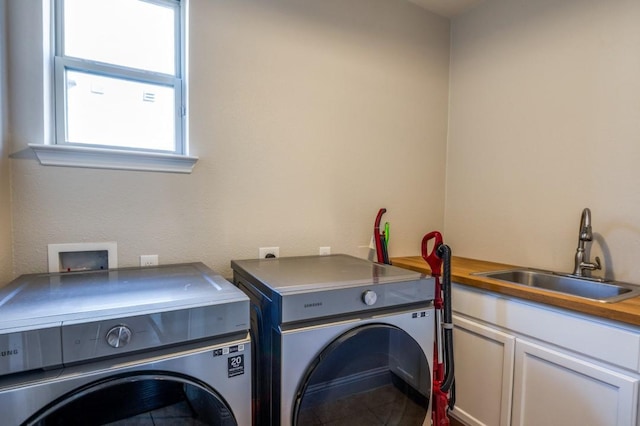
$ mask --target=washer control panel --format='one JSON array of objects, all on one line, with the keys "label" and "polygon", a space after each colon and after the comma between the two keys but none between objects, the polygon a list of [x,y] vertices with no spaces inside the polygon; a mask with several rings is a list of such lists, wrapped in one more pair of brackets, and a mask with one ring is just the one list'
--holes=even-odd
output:
[{"label": "washer control panel", "polygon": [[118,348],[126,346],[131,340],[132,334],[131,329],[124,325],[119,325],[114,327],[113,327],[107,332],[106,336],[106,340],[109,345],[114,348]]},{"label": "washer control panel", "polygon": [[40,368],[50,368],[62,364],[61,332],[59,327],[48,327],[35,330],[17,331],[18,332],[0,334],[0,376]]},{"label": "washer control panel", "polygon": [[229,303],[197,307],[133,316],[84,322],[62,324],[61,333],[63,363],[71,363],[108,356],[125,354],[129,352],[159,348],[165,346],[247,330],[249,322],[248,300]]}]

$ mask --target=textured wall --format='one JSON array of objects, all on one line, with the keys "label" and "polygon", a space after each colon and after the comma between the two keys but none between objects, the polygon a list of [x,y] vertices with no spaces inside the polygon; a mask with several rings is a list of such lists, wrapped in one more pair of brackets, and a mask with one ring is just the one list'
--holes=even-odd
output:
[{"label": "textured wall", "polygon": [[[11,221],[10,168],[10,162],[8,158],[10,149],[6,126],[6,91],[5,52],[5,44],[6,36],[0,39],[0,153],[0,286],[12,278],[12,254]],[[5,34],[5,4],[4,0],[0,0],[0,34]]]},{"label": "textured wall", "polygon": [[606,275],[640,283],[640,175],[640,8],[638,0],[601,0],[534,1],[490,0],[452,22],[450,122],[447,171],[446,234],[458,255],[565,271],[572,271],[582,207],[592,208],[595,239],[592,256],[599,255],[606,264]]},{"label": "textured wall", "polygon": [[[256,257],[259,246],[279,246],[281,255],[317,254],[319,246],[331,246],[333,252],[367,255],[359,246],[368,245],[377,209],[385,206],[389,211],[385,218],[392,222],[391,256],[418,254],[423,233],[443,226],[449,54],[449,21],[406,2],[394,0],[233,0],[191,0],[190,97],[189,105],[191,153],[201,158],[191,176],[152,173],[44,167],[29,159],[13,161],[13,197],[15,274],[46,270],[47,243],[117,240],[120,266],[136,265],[140,254],[159,254],[161,263],[201,260],[228,276],[230,259]],[[41,124],[28,122],[23,113],[14,122],[14,143],[21,146],[33,140],[26,136]],[[33,83],[16,77],[13,83],[22,94],[33,90]]]}]

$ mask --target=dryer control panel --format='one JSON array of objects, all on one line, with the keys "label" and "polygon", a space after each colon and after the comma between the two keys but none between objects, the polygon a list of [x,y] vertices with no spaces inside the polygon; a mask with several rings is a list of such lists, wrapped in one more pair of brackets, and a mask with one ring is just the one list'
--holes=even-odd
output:
[{"label": "dryer control panel", "polygon": [[375,291],[371,290],[367,290],[363,292],[362,296],[362,300],[365,305],[370,306],[374,305],[376,303],[377,299],[377,294]]},{"label": "dryer control panel", "polygon": [[344,288],[293,294],[288,294],[281,299],[281,324],[303,320],[382,309],[422,302],[426,303],[432,301],[429,281],[433,278],[425,278],[424,280],[379,284],[374,284],[364,287],[348,287]]}]

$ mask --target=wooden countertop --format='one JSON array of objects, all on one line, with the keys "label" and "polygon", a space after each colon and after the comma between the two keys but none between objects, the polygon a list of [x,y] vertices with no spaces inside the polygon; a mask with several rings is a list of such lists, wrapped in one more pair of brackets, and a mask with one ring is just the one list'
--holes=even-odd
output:
[{"label": "wooden countertop", "polygon": [[[517,266],[490,262],[458,257],[453,256],[451,270],[452,281],[458,283],[508,296],[524,299],[544,304],[613,320],[633,325],[640,326],[640,296],[613,303],[604,303],[571,296],[553,293],[528,287],[504,282],[479,276],[472,275],[472,273],[493,271],[516,268]],[[392,265],[428,274],[431,273],[429,266],[419,255],[409,257],[396,257],[391,259]]]}]

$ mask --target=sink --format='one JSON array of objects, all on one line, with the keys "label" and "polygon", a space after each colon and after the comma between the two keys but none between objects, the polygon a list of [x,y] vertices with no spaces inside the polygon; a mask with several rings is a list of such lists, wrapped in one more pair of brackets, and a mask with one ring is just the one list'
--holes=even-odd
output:
[{"label": "sink", "polygon": [[525,268],[517,269],[476,273],[472,274],[510,283],[567,295],[576,296],[596,301],[609,303],[616,302],[630,298],[640,296],[640,286],[618,282],[592,278],[580,277],[552,272]]}]

